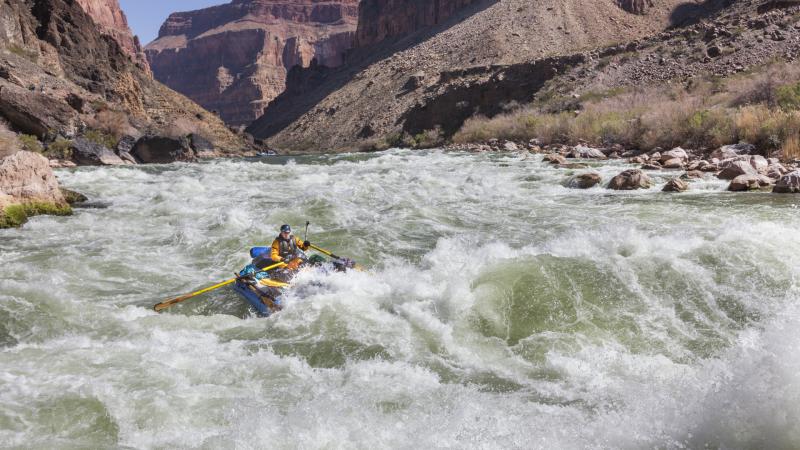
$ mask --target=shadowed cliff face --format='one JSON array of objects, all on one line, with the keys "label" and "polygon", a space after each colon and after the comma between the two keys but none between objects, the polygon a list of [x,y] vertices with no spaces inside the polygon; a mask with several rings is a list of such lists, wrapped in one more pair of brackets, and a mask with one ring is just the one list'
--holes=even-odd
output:
[{"label": "shadowed cliff face", "polygon": [[140,44],[138,40],[133,34],[129,27],[126,17],[119,4],[118,0],[76,0],[83,10],[88,14],[103,33],[109,35],[115,39],[123,50],[143,68],[147,69],[147,62]]},{"label": "shadowed cliff face", "polygon": [[343,151],[385,145],[403,135],[440,130],[446,135],[455,131],[466,117],[476,114],[493,115],[502,103],[529,101],[544,82],[556,75],[552,71],[572,62],[572,57],[562,57],[608,44],[629,41],[652,35],[670,27],[676,6],[684,4],[686,0],[539,0],[362,0],[355,48],[349,55],[345,65],[337,69],[319,69],[293,72],[286,92],[271,103],[265,113],[247,129],[250,133],[276,148],[291,151]]},{"label": "shadowed cliff face", "polygon": [[363,47],[378,43],[386,39],[407,34],[423,28],[439,24],[446,20],[462,8],[478,1],[479,0],[365,0],[360,3],[359,22],[356,38],[356,46]]},{"label": "shadowed cliff face", "polygon": [[358,0],[336,0],[326,1],[304,0],[285,1],[257,0],[237,0],[229,4],[196,11],[172,14],[162,26],[158,39],[146,47],[147,56],[156,78],[172,88],[188,96],[209,110],[216,111],[228,124],[239,125],[248,124],[260,116],[268,103],[285,90],[287,71],[295,66],[309,67],[314,59],[321,65],[334,67],[342,64],[344,53],[352,47],[358,12]]},{"label": "shadowed cliff face", "polygon": [[[7,0],[0,3],[0,114],[15,131],[35,135],[44,142],[49,142],[59,136],[71,139],[78,137],[89,127],[114,128],[115,132],[138,134],[163,134],[185,129],[200,132],[218,148],[227,152],[241,151],[245,144],[243,139],[232,134],[219,119],[207,113],[199,106],[153,79],[148,71],[136,63],[118,40],[99,24],[103,19],[91,15],[75,0]],[[103,112],[114,114],[114,123],[99,122]],[[121,20],[124,16],[111,14],[109,20]],[[105,6],[119,5],[113,0]]]}]

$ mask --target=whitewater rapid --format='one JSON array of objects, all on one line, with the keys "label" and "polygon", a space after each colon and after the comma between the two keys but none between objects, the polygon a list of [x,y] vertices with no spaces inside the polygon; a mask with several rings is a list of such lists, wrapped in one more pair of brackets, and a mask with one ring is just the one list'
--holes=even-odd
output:
[{"label": "whitewater rapid", "polygon": [[[562,186],[573,171],[554,167],[529,154],[478,154],[394,150],[375,154],[217,161],[142,167],[82,168],[57,172],[63,186],[87,194],[93,203],[70,217],[36,217],[20,230],[0,230],[0,446],[7,448],[567,448],[800,448],[800,314],[798,279],[800,275],[799,196],[725,192],[726,183],[712,178],[693,183],[691,191],[677,195],[658,192],[670,174],[652,172],[659,186],[646,191],[572,190]],[[301,274],[283,312],[268,319],[257,319],[233,290],[221,289],[158,314],[151,309],[155,303],[226,279],[248,262],[249,247],[269,244],[283,222],[301,230],[310,221],[309,240],[371,268],[366,272]],[[606,181],[628,166],[618,161],[595,166]]]}]

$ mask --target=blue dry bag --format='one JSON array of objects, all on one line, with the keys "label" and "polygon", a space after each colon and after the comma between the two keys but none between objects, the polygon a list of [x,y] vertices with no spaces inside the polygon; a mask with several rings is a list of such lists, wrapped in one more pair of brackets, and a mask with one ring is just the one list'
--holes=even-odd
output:
[{"label": "blue dry bag", "polygon": [[255,259],[256,258],[262,255],[271,251],[271,247],[254,247],[249,250],[251,251],[250,252],[251,258]]}]

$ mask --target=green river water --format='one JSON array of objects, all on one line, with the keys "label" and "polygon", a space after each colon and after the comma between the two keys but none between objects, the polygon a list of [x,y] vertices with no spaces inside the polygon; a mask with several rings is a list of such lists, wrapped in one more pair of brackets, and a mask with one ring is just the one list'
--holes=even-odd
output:
[{"label": "green river water", "polygon": [[[562,186],[572,172],[543,163],[540,156],[523,154],[476,154],[393,150],[376,154],[214,161],[160,166],[81,168],[57,172],[63,186],[87,194],[93,203],[70,217],[37,217],[19,230],[0,230],[0,448],[159,448],[246,449],[269,448],[602,448],[800,448],[800,234],[799,196],[725,192],[726,183],[712,177],[692,183],[690,193],[660,193],[669,173],[651,172],[659,186],[645,191],[571,190]],[[156,314],[153,304],[225,279],[249,262],[249,247],[270,244],[282,222],[300,229],[311,220],[309,240],[368,266],[367,272],[331,273],[312,269],[298,275],[281,314],[258,319],[232,290],[224,288]],[[596,166],[606,181],[628,165],[607,161]]]}]

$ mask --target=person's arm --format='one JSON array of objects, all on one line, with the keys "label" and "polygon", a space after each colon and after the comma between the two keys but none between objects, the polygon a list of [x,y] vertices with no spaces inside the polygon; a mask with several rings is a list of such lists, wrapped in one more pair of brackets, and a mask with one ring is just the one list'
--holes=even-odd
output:
[{"label": "person's arm", "polygon": [[271,248],[271,259],[275,262],[281,262],[283,258],[281,258],[280,253],[280,244],[278,240],[277,239],[273,241]]},{"label": "person's arm", "polygon": [[296,241],[296,245],[303,250],[307,250],[310,245],[310,243],[309,241],[305,241],[305,242],[297,237],[295,237]]}]

